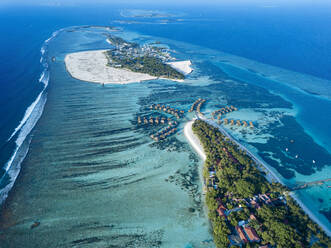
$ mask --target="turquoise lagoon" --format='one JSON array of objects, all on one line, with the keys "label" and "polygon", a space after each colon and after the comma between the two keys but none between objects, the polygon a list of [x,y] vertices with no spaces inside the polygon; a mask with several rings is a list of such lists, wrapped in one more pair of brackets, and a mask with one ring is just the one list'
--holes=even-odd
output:
[{"label": "turquoise lagoon", "polygon": [[[327,96],[313,95],[293,84],[293,74],[258,63],[190,44],[141,34],[127,30],[116,32],[120,36],[139,43],[157,41],[166,44],[173,50],[173,55],[179,59],[191,59],[194,71],[183,84],[164,80],[157,80],[126,85],[101,85],[75,80],[68,75],[63,62],[65,55],[70,52],[110,48],[106,41],[107,29],[99,27],[71,27],[63,30],[49,42],[47,51],[50,74],[47,101],[44,112],[34,131],[29,152],[22,165],[22,170],[14,188],[7,201],[1,220],[5,228],[0,234],[1,242],[9,247],[18,247],[23,244],[27,247],[45,246],[52,247],[159,247],[213,247],[209,223],[205,213],[201,190],[200,170],[203,163],[187,143],[182,132],[183,123],[195,116],[190,114],[180,123],[178,134],[163,142],[155,143],[148,136],[158,129],[139,127],[136,122],[137,115],[149,116],[153,113],[147,107],[153,103],[167,104],[186,111],[199,96],[208,100],[203,110],[208,117],[213,110],[229,104],[238,107],[240,111],[229,114],[228,118],[252,121],[257,125],[254,129],[226,127],[232,135],[268,163],[271,169],[289,186],[311,181],[325,179],[330,175],[330,134],[327,122],[331,116],[331,103]],[[331,205],[327,185],[310,187],[296,192],[297,197],[307,206],[318,221],[330,230],[330,222],[326,217]],[[325,115],[321,116],[310,110],[320,107]],[[30,230],[33,221],[40,221],[40,227]],[[277,72],[283,73],[280,81],[275,77]],[[50,62],[53,55],[57,61]],[[286,76],[291,77],[286,83]],[[305,79],[305,74],[299,77]]]}]

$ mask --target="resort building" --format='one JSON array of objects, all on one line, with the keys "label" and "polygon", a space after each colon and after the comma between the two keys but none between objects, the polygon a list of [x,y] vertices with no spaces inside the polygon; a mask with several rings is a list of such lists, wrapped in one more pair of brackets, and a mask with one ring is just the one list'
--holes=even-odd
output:
[{"label": "resort building", "polygon": [[239,236],[243,243],[248,243],[248,240],[245,235],[241,227],[237,226],[235,228]]},{"label": "resort building", "polygon": [[244,229],[248,237],[251,242],[259,242],[260,240],[260,239],[256,232],[254,228],[246,226],[245,228],[244,226]]}]

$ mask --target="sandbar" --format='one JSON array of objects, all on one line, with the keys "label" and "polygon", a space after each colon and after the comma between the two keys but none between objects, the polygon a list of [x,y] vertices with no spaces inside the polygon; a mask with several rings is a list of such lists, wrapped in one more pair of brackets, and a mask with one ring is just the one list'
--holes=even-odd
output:
[{"label": "sandbar", "polygon": [[178,71],[184,74],[185,75],[191,74],[190,73],[194,70],[191,67],[192,64],[190,60],[185,60],[187,61],[178,61],[170,62],[166,63],[168,64],[173,68]]},{"label": "sandbar", "polygon": [[144,73],[133,72],[127,69],[116,68],[108,66],[108,59],[106,55],[107,50],[94,50],[92,51],[88,51],[72,53],[66,55],[65,60],[66,69],[72,77],[82,81],[104,84],[126,84],[139,82],[149,80],[153,80],[158,78]]}]

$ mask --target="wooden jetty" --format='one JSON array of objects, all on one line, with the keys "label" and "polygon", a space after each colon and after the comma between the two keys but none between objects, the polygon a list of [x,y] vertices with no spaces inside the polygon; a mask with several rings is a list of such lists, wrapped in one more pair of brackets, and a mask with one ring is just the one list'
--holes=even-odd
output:
[{"label": "wooden jetty", "polygon": [[182,118],[183,117],[185,112],[184,110],[180,110],[175,108],[173,108],[169,106],[158,104],[153,104],[148,107],[152,110],[162,111],[162,112],[173,115],[175,117],[178,119]]},{"label": "wooden jetty", "polygon": [[204,99],[199,98],[198,100],[197,100],[192,104],[190,109],[189,112],[193,112],[195,110],[200,114],[201,114],[200,110],[203,103],[207,101]]},{"label": "wooden jetty", "polygon": [[222,115],[226,115],[224,114],[229,113],[237,110],[237,108],[236,108],[232,105],[230,106],[226,106],[220,109],[216,110],[213,112],[212,113],[212,118],[216,118],[214,117],[217,116],[217,118],[219,121],[222,117]]},{"label": "wooden jetty", "polygon": [[[293,191],[308,188],[306,187],[310,187],[318,185],[322,185],[326,182],[327,182],[331,181],[331,178],[329,178],[327,179],[319,180],[306,183],[297,186],[292,188]],[[330,188],[330,186],[327,187]]]}]

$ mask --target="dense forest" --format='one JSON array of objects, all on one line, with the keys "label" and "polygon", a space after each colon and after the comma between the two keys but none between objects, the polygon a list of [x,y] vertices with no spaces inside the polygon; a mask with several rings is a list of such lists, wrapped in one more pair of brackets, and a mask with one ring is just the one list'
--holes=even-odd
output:
[{"label": "dense forest", "polygon": [[[207,157],[204,166],[203,173],[206,189],[206,204],[208,208],[208,213],[213,229],[214,241],[217,247],[235,247],[236,243],[231,240],[232,236],[237,233],[235,229],[240,221],[245,221],[243,227],[253,228],[261,240],[254,242],[242,242],[242,247],[259,247],[263,245],[280,248],[289,247],[331,247],[331,241],[321,228],[308,217],[292,198],[288,189],[279,183],[270,183],[264,178],[264,173],[244,151],[240,150],[236,144],[226,137],[216,128],[200,120],[196,120],[192,127],[194,132],[199,138],[202,144]],[[257,197],[263,194],[270,200],[264,202]],[[219,209],[221,205],[226,214],[220,214]]]},{"label": "dense forest", "polygon": [[108,53],[110,59],[114,62],[118,63],[123,67],[135,72],[145,73],[152,76],[161,77],[172,79],[179,79],[181,80],[185,78],[185,76],[167,64],[163,63],[161,59],[154,57],[145,55],[145,56],[138,57],[122,56],[114,56],[111,50]]}]

